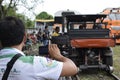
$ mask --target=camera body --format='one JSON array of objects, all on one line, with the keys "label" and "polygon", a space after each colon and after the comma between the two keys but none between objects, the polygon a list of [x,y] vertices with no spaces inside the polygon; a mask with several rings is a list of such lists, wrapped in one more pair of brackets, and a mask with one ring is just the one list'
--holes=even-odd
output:
[{"label": "camera body", "polygon": [[39,55],[48,55],[49,53],[48,49],[48,45],[46,46],[39,46]]}]

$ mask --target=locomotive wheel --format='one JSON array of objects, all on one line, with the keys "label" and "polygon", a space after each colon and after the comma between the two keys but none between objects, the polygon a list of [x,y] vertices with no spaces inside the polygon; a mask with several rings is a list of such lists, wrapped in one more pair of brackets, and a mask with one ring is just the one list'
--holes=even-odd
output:
[{"label": "locomotive wheel", "polygon": [[114,69],[112,66],[107,66],[106,71],[109,73],[113,73]]}]

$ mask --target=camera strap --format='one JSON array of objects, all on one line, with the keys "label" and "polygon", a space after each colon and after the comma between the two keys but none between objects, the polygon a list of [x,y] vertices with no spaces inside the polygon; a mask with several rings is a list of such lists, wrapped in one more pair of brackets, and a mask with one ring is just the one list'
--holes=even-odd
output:
[{"label": "camera strap", "polygon": [[22,55],[18,53],[19,54],[17,54],[14,56],[13,57],[7,64],[7,67],[3,75],[2,80],[7,80],[7,79],[12,68],[17,59],[22,56]]}]

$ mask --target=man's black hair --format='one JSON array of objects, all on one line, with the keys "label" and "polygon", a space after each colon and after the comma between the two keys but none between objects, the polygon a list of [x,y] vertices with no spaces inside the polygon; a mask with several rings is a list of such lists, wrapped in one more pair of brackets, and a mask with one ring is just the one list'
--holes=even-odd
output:
[{"label": "man's black hair", "polygon": [[56,30],[59,30],[60,28],[58,26],[54,29]]},{"label": "man's black hair", "polygon": [[45,28],[46,29],[49,27],[46,25]]},{"label": "man's black hair", "polygon": [[21,20],[16,18],[16,17],[9,16],[7,17],[6,17],[0,21],[0,40],[3,48],[4,47],[9,47],[14,46],[20,44],[23,40],[23,38],[25,34],[25,27],[22,21]]}]

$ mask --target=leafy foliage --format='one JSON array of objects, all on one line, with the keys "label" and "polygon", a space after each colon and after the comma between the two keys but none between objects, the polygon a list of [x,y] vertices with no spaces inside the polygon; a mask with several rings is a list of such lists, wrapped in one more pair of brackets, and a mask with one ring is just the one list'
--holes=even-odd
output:
[{"label": "leafy foliage", "polygon": [[[43,0],[0,0],[0,19],[1,19],[7,16],[15,16],[21,19],[22,19],[26,26],[27,27],[33,27],[34,23],[35,22],[31,20],[27,17],[25,15],[27,12],[29,15],[29,12],[34,14],[34,10],[33,12],[34,8],[38,5],[36,4],[39,4],[43,2]],[[17,11],[20,7],[21,8],[22,7],[24,12],[22,13],[24,14],[18,14]]]},{"label": "leafy foliage", "polygon": [[34,26],[34,21],[30,20],[29,18],[24,15],[21,14],[17,14],[16,17],[20,19],[24,22],[26,28],[33,28]]},{"label": "leafy foliage", "polygon": [[44,11],[40,13],[36,16],[36,19],[43,19],[44,20],[49,19],[53,19],[53,16]]},{"label": "leafy foliage", "polygon": [[4,18],[6,16],[11,15],[15,15],[16,11],[20,8],[24,9],[23,10],[23,13],[26,14],[26,13],[30,13],[34,14],[34,11],[33,11],[37,5],[38,4],[43,3],[43,0],[0,0],[0,19]]}]

